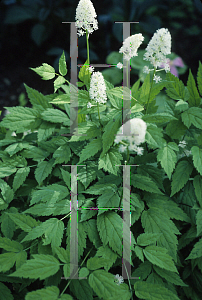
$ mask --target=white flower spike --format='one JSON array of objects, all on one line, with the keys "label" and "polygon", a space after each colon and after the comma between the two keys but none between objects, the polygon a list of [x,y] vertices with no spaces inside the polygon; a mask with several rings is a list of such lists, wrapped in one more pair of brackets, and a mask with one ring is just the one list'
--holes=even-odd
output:
[{"label": "white flower spike", "polygon": [[170,69],[166,55],[170,54],[171,52],[171,37],[170,33],[168,29],[162,28],[156,31],[148,44],[147,49],[146,47],[146,52],[144,55],[144,60],[150,61],[150,62],[155,68],[159,67],[163,64],[165,64],[165,70],[167,73]]},{"label": "white flower spike", "polygon": [[97,15],[95,11],[94,7],[91,1],[89,0],[80,0],[78,5],[76,9],[76,22],[77,32],[78,36],[81,36],[85,34],[87,29],[88,33],[89,34],[98,29],[98,23],[96,19]]},{"label": "white flower spike", "polygon": [[102,104],[106,102],[107,102],[106,87],[102,73],[98,71],[99,72],[96,72],[92,73],[91,77],[89,93],[91,100],[93,100],[97,102]]},{"label": "white flower spike", "polygon": [[124,55],[124,60],[125,58],[128,62],[132,57],[139,55],[137,53],[137,50],[140,46],[144,39],[143,35],[141,34],[135,34],[125,39],[123,43],[123,46],[120,48],[119,53],[123,53]]}]

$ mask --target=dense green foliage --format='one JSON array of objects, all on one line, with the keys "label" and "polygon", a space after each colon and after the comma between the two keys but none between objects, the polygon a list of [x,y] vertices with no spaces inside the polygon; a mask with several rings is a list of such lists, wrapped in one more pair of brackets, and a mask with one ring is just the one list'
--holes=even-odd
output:
[{"label": "dense green foliage", "polygon": [[[159,83],[154,83],[151,90],[151,75],[147,75],[141,85],[139,80],[131,87],[131,118],[140,117],[147,123],[146,141],[143,145],[145,154],[140,157],[131,152],[128,164],[138,164],[138,167],[131,167],[130,175],[131,195],[131,231],[132,277],[140,277],[140,279],[132,279],[118,286],[114,281],[114,274],[121,273],[122,261],[122,212],[114,207],[123,207],[122,196],[123,191],[122,168],[115,165],[123,165],[127,155],[118,152],[118,146],[114,144],[114,137],[122,123],[122,94],[130,92],[129,88],[115,87],[106,80],[108,101],[106,105],[99,105],[102,128],[97,115],[97,107],[88,108],[90,74],[84,65],[79,72],[80,85],[86,89],[79,89],[78,98],[79,105],[78,132],[87,136],[61,136],[70,132],[70,84],[65,86],[67,72],[64,52],[59,61],[59,73],[56,77],[54,68],[46,64],[32,69],[45,80],[54,79],[54,94],[45,96],[27,85],[24,85],[33,108],[21,107],[7,107],[10,113],[0,122],[0,207],[1,211],[0,256],[0,299],[67,299],[89,300],[94,299],[153,299],[190,299],[199,300],[201,295],[202,271],[202,243],[201,239],[202,229],[202,66],[200,62],[196,82],[190,70],[186,86],[171,73],[167,73],[165,80]],[[70,269],[70,214],[71,168],[61,164],[77,165],[78,206],[85,208],[78,211],[78,246],[79,276],[87,279],[66,281],[60,277],[68,277]],[[178,147],[181,140],[186,140],[186,148]],[[98,210],[84,209],[97,206]],[[2,179],[9,175],[8,183]],[[86,114],[90,114],[90,119],[85,119]],[[146,114],[144,107],[149,103]]]}]

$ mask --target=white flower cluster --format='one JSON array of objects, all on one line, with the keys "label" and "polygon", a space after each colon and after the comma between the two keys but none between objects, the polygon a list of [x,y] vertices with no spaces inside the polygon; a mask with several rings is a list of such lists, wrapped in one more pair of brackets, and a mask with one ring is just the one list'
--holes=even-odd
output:
[{"label": "white flower cluster", "polygon": [[171,53],[171,37],[170,33],[168,29],[162,28],[156,31],[148,44],[146,49],[146,53],[144,55],[144,60],[150,61],[150,62],[155,68],[159,67],[163,64],[165,64],[165,70],[167,73],[170,69],[170,68],[167,57],[165,56]]},{"label": "white flower cluster", "polygon": [[[129,144],[128,150],[133,151],[137,152],[138,155],[142,155],[144,149],[141,147],[136,147],[139,145],[144,142],[145,142],[145,137],[147,125],[143,120],[138,118],[136,118],[129,120],[126,124],[129,122],[130,122],[130,126],[131,132],[132,135],[128,136],[119,136],[117,135],[114,141],[117,144],[123,140],[127,141]],[[126,152],[124,151],[128,148],[127,147],[126,145],[120,145],[119,150],[121,152]],[[117,134],[121,134],[122,132],[122,128],[121,126]]]},{"label": "white flower cluster", "polygon": [[137,53],[137,50],[140,46],[144,39],[143,35],[141,34],[135,34],[125,39],[124,43],[123,41],[123,46],[119,49],[119,53],[123,53],[124,55],[124,60],[125,58],[128,62],[132,57],[139,55]]},{"label": "white flower cluster", "polygon": [[96,19],[97,14],[96,13],[93,5],[91,1],[89,0],[80,0],[78,5],[76,9],[76,26],[78,30],[78,33],[77,31],[78,36],[82,36],[86,33],[86,29],[87,30],[89,34],[98,29],[98,23]]},{"label": "white flower cluster", "polygon": [[106,90],[106,86],[104,80],[104,78],[101,72],[97,71],[99,72],[94,72],[91,77],[89,93],[91,100],[94,100],[99,103],[105,103],[107,100]]},{"label": "white flower cluster", "polygon": [[124,280],[122,276],[119,276],[119,274],[116,274],[115,277],[115,283],[116,281],[117,285],[121,285],[119,284],[124,283]]}]

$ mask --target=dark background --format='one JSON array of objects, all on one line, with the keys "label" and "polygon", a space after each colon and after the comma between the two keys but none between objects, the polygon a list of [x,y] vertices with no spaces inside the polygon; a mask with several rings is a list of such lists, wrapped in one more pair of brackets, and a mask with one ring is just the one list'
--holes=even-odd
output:
[{"label": "dark background", "polygon": [[[0,2],[0,64],[1,68],[0,77],[0,110],[4,111],[3,107],[8,107],[22,105],[32,107],[26,95],[23,83],[45,94],[49,94],[53,93],[53,80],[47,81],[42,80],[36,73],[29,69],[30,67],[34,68],[41,65],[45,62],[53,66],[57,71],[58,67],[58,62],[63,50],[65,51],[68,69],[70,69],[70,24],[61,24],[66,21],[74,22],[76,9],[79,1],[63,0],[5,0]],[[112,51],[119,51],[123,41],[122,28],[122,24],[115,24],[114,21],[124,21],[139,22],[139,24],[131,24],[131,35],[137,33],[142,33],[145,39],[140,49],[145,49],[149,41],[157,29],[164,27],[170,31],[172,39],[172,47],[171,51],[180,56],[188,67],[187,72],[179,77],[186,84],[188,77],[189,67],[192,71],[192,74],[196,77],[198,66],[201,59],[202,45],[202,5],[200,0],[113,0],[109,1],[105,0],[94,0],[92,2],[96,11],[99,29],[93,32],[90,36],[90,59],[91,63],[106,63],[106,57]],[[86,59],[86,36],[78,37],[78,64],[83,64]],[[139,78],[131,78],[131,82]],[[69,71],[66,79],[71,80],[68,76]]]}]

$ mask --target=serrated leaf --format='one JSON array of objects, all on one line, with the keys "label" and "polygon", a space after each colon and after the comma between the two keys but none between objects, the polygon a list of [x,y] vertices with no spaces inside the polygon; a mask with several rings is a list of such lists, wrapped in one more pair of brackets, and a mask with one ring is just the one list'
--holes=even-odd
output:
[{"label": "serrated leaf", "polygon": [[17,171],[17,168],[13,168],[8,166],[9,167],[1,167],[0,174],[0,178],[5,178],[3,177],[9,176]]},{"label": "serrated leaf", "polygon": [[89,239],[97,249],[99,247],[101,246],[101,239],[100,239],[97,227],[97,221],[94,219],[90,219],[89,221],[88,219],[87,227],[87,231]]},{"label": "serrated leaf", "polygon": [[24,167],[26,168],[22,168],[18,169],[18,170],[15,175],[13,182],[13,188],[14,192],[22,185],[28,175],[30,171],[30,168],[28,167]]},{"label": "serrated leaf", "polygon": [[13,221],[17,225],[24,231],[26,232],[30,232],[34,227],[38,226],[38,222],[33,218],[29,216],[20,214],[21,213],[7,213],[8,215]]},{"label": "serrated leaf", "polygon": [[177,120],[177,118],[176,118],[172,115],[168,113],[156,113],[154,114],[148,114],[143,116],[142,119],[143,120],[148,123],[165,123],[173,120]]},{"label": "serrated leaf", "polygon": [[145,137],[145,141],[149,144],[149,146],[156,148],[159,148],[163,146],[164,141],[163,136],[162,129],[157,127],[155,124],[147,124],[147,129]]},{"label": "serrated leaf", "polygon": [[28,158],[32,158],[35,161],[39,161],[43,160],[48,156],[49,156],[50,153],[49,152],[42,149],[42,148],[30,145],[28,145],[30,146],[26,148],[28,149],[24,149],[21,153],[21,156]]},{"label": "serrated leaf", "polygon": [[75,295],[77,299],[82,300],[93,300],[93,291],[90,285],[89,284],[88,280],[72,280],[70,284],[70,289],[73,294],[74,295]]},{"label": "serrated leaf", "polygon": [[200,105],[201,99],[198,92],[194,78],[192,74],[191,70],[189,70],[189,75],[187,83],[187,87],[189,91],[190,96],[188,100],[189,104],[191,107],[195,106],[195,107]]},{"label": "serrated leaf", "polygon": [[169,143],[163,147],[164,148],[159,149],[157,157],[157,159],[160,163],[162,167],[165,171],[168,176],[169,179],[171,179],[171,175],[175,167],[175,165],[177,161],[177,157],[176,153],[172,150],[171,146],[169,145],[171,143]]},{"label": "serrated leaf", "polygon": [[144,262],[143,248],[139,247],[140,246],[135,246],[135,253],[139,259],[143,262]]},{"label": "serrated leaf", "polygon": [[198,210],[196,217],[196,221],[197,231],[197,236],[199,236],[201,234],[202,230],[202,209]]},{"label": "serrated leaf", "polygon": [[65,55],[64,50],[59,60],[59,71],[62,76],[65,76],[67,73],[67,69]]},{"label": "serrated leaf", "polygon": [[130,292],[129,291],[128,285],[124,284],[124,283],[119,286],[114,282],[114,275],[107,272],[103,270],[97,270],[93,272],[92,272],[89,277],[89,283],[90,285],[98,296],[99,297],[104,299],[102,300],[111,300],[118,297],[121,300],[130,300],[131,296]]},{"label": "serrated leaf", "polygon": [[170,197],[171,197],[176,193],[182,189],[189,179],[191,172],[192,174],[193,167],[188,160],[183,160],[178,163],[172,178],[171,189],[171,193]]},{"label": "serrated leaf", "polygon": [[37,138],[38,136],[38,141],[40,142],[47,139],[48,137],[52,135],[55,129],[56,125],[54,124],[50,124],[49,122],[43,121],[38,129],[38,133]]},{"label": "serrated leaf", "polygon": [[158,240],[160,236],[161,235],[156,233],[150,234],[152,233],[148,234],[150,233],[142,233],[144,234],[140,234],[137,239],[137,244],[141,246],[146,246],[151,244],[156,243],[157,239]]},{"label": "serrated leaf", "polygon": [[135,187],[140,189],[143,190],[147,191],[151,193],[163,194],[158,188],[155,182],[150,178],[146,176],[137,174],[132,174],[131,177],[131,184]]},{"label": "serrated leaf", "polygon": [[53,275],[58,272],[60,265],[59,261],[53,256],[52,255],[34,254],[33,255],[34,259],[31,259],[27,261],[17,270],[13,273],[8,275],[10,276],[27,278],[31,278],[35,279],[40,278],[38,279],[42,280]]},{"label": "serrated leaf", "polygon": [[78,136],[73,133],[73,135],[69,141],[69,142],[80,141],[87,140],[98,136],[99,134],[100,136],[100,129],[98,128],[97,127],[95,123],[88,121],[89,122],[85,122],[78,124],[78,134],[83,136]]},{"label": "serrated leaf", "polygon": [[145,230],[146,233],[162,233],[157,241],[157,246],[162,247],[163,247],[168,250],[168,254],[176,261],[177,247],[177,239],[176,234],[180,234],[177,228],[174,223],[170,220],[166,213],[161,209],[152,207],[148,210],[143,212],[141,218],[142,225]]},{"label": "serrated leaf", "polygon": [[11,269],[14,265],[16,258],[17,253],[13,252],[9,252],[9,253],[0,254],[0,272],[5,272]]},{"label": "serrated leaf", "polygon": [[[97,226],[102,242],[105,247],[108,243],[110,247],[111,247],[113,251],[118,253],[121,257],[122,253],[122,238],[125,233],[126,236],[127,232],[123,233],[122,225],[124,221],[121,218],[121,217],[114,212],[106,212],[97,216]],[[135,242],[132,232],[131,234],[131,244],[133,245]],[[102,230],[102,228],[105,228],[105,231]]]},{"label": "serrated leaf", "polygon": [[158,284],[154,284],[145,282],[136,282],[134,286],[135,292],[135,294],[138,298],[148,300],[180,300],[177,296],[168,289]]},{"label": "serrated leaf", "polygon": [[29,68],[32,70],[42,77],[43,80],[49,80],[54,78],[55,76],[55,69],[51,66],[46,63],[43,63],[42,66],[34,68]]},{"label": "serrated leaf", "polygon": [[[60,290],[55,286],[48,286],[48,287],[27,293],[25,297],[25,300],[33,300],[37,299],[50,300],[55,300],[59,299]],[[69,298],[70,300],[73,298]]]},{"label": "serrated leaf", "polygon": [[71,156],[71,152],[70,148],[68,144],[65,144],[61,146],[53,153],[53,158],[55,158],[54,166],[56,164],[60,164],[64,162],[66,163],[70,160]]},{"label": "serrated leaf", "polygon": [[167,249],[156,246],[147,246],[144,250],[143,248],[143,252],[146,257],[151,263],[160,267],[164,269],[178,273],[177,269],[173,262],[171,257],[167,254]]},{"label": "serrated leaf", "polygon": [[57,123],[63,123],[65,125],[70,126],[70,121],[67,115],[63,112],[57,109],[49,108],[43,112],[41,113],[42,117],[42,119],[50,122]]},{"label": "serrated leaf", "polygon": [[185,94],[185,87],[182,81],[177,77],[171,73],[170,72],[166,74],[166,78],[168,82],[167,81],[166,88],[166,93],[171,99],[178,100],[184,100]]},{"label": "serrated leaf", "polygon": [[185,260],[192,259],[194,259],[202,257],[202,238],[197,242],[195,243],[194,247],[189,255]]},{"label": "serrated leaf", "polygon": [[101,138],[97,138],[99,139],[95,139],[85,146],[81,153],[79,162],[77,163],[79,164],[84,161],[93,156],[99,151],[102,149],[102,142]]},{"label": "serrated leaf", "polygon": [[131,109],[131,113],[139,112],[140,111],[144,110],[144,107],[137,103],[134,104],[136,105],[133,105]]},{"label": "serrated leaf", "polygon": [[87,264],[87,268],[90,270],[94,270],[99,269],[103,267],[104,267],[105,264],[107,260],[106,258],[92,257],[88,259]]},{"label": "serrated leaf", "polygon": [[191,125],[192,124],[196,127],[200,129],[202,129],[202,108],[196,107],[192,107],[190,108],[181,114],[182,120],[185,125],[189,128]]},{"label": "serrated leaf", "polygon": [[166,279],[167,281],[172,283],[173,284],[181,286],[189,286],[187,285],[180,279],[179,275],[173,272],[166,270],[154,265],[153,267],[154,269],[161,277]]},{"label": "serrated leaf", "polygon": [[140,97],[139,95],[140,101],[139,99],[140,103],[140,104],[144,104],[148,102],[146,101],[150,100],[148,99],[150,90],[150,74],[147,74],[147,75],[140,89]]},{"label": "serrated leaf", "polygon": [[175,121],[171,121],[166,127],[166,133],[173,139],[180,139],[185,133],[187,129],[187,127],[183,124],[181,120],[176,120],[178,121],[173,120]]},{"label": "serrated leaf", "polygon": [[[142,280],[144,280],[148,277],[152,270],[152,265],[149,261],[145,261],[145,262],[140,264],[135,270],[132,274],[132,277],[138,277]],[[132,279],[131,282],[132,284],[134,280],[135,280],[137,279]]]},{"label": "serrated leaf", "polygon": [[108,122],[104,129],[104,132],[102,137],[103,143],[103,154],[105,154],[111,146],[112,145],[114,141],[115,135],[117,132],[121,124],[122,115],[122,111],[116,114],[113,119]]},{"label": "serrated leaf", "polygon": [[1,126],[4,127],[8,128],[12,131],[16,131],[17,133],[21,133],[27,130],[31,123],[35,121],[38,116],[38,112],[37,112],[32,108],[24,107],[18,106],[20,107],[5,107],[10,113],[5,116],[1,122]]},{"label": "serrated leaf", "polygon": [[119,166],[116,165],[121,165],[121,162],[122,156],[117,149],[113,148],[110,148],[108,152],[103,156],[102,153],[99,159],[99,164],[98,168],[99,170],[102,168],[106,171],[115,175],[117,175],[118,169],[119,171]]},{"label": "serrated leaf", "polygon": [[118,256],[114,251],[112,251],[110,247],[106,245],[107,246],[103,246],[99,247],[97,251],[95,256],[101,257],[105,259],[107,259],[107,261],[105,261],[105,265],[104,267],[107,272],[112,266],[115,262]]},{"label": "serrated leaf", "polygon": [[47,178],[50,173],[51,173],[52,169],[52,163],[49,161],[41,161],[40,163],[39,161],[37,168],[36,167],[34,174],[35,172],[35,178],[39,185],[41,185],[45,178]]},{"label": "serrated leaf", "polygon": [[45,96],[41,93],[34,89],[30,87],[25,84],[24,85],[26,89],[27,94],[30,101],[33,106],[34,107],[46,109],[47,108],[51,108],[52,106],[48,101],[48,96]]},{"label": "serrated leaf", "polygon": [[70,255],[69,251],[68,251],[61,247],[57,247],[56,245],[55,250],[56,254],[57,254],[59,259],[64,263],[69,263],[70,261]]},{"label": "serrated leaf", "polygon": [[202,149],[198,148],[200,147],[194,146],[191,149],[191,150],[193,157],[193,163],[195,167],[200,174],[201,176],[202,174]]},{"label": "serrated leaf", "polygon": [[175,111],[176,110],[180,112],[182,112],[188,109],[189,107],[188,103],[182,100],[180,100],[176,103],[175,107]]},{"label": "serrated leaf", "polygon": [[54,80],[54,93],[56,93],[56,92],[65,82],[65,78],[62,76],[58,76],[56,80]]}]

